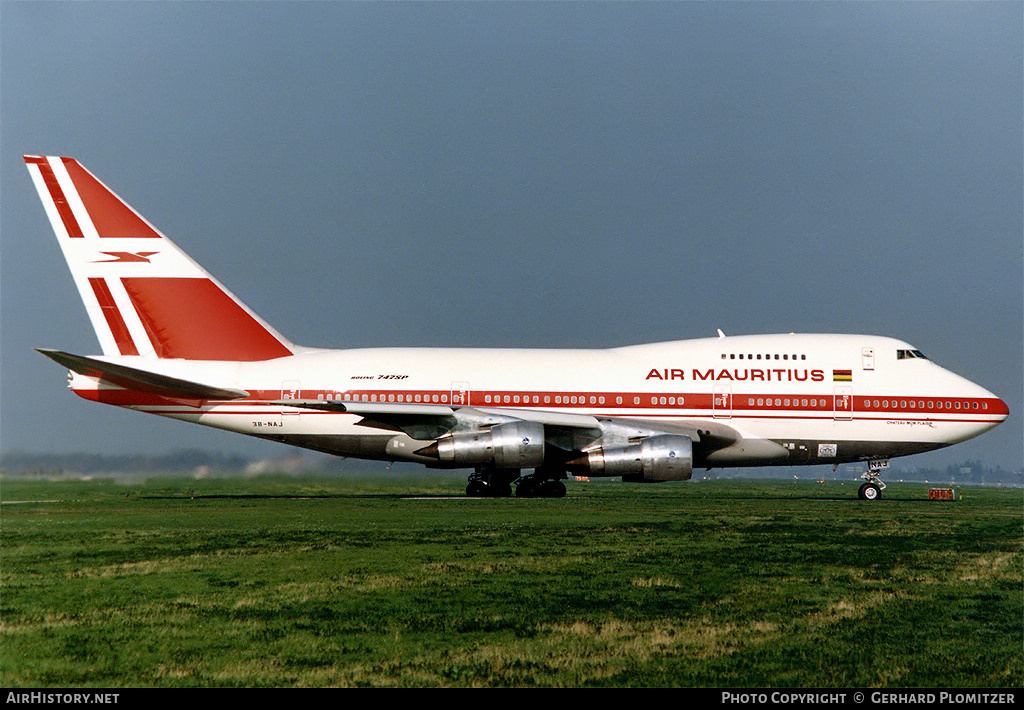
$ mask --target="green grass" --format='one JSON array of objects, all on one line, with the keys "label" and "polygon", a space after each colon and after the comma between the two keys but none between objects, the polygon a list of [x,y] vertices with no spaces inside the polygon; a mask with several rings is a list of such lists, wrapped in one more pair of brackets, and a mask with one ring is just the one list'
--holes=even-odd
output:
[{"label": "green grass", "polygon": [[110,482],[3,481],[3,501],[56,501],[6,504],[0,508],[0,686],[832,686],[1019,687],[1024,684],[1022,657],[1022,508],[1020,491],[964,488],[955,503],[927,501],[927,486],[893,483],[880,503],[857,501],[855,484],[721,481],[645,486],[611,483],[570,483],[566,499],[464,499],[464,479],[438,477],[194,480],[156,479],[131,488]]}]

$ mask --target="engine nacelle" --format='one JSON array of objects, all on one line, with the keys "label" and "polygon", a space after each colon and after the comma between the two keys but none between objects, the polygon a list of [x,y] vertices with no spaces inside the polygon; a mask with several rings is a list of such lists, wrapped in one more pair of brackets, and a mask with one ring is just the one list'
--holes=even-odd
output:
[{"label": "engine nacelle", "polygon": [[491,464],[497,468],[506,469],[536,468],[543,463],[545,449],[544,426],[538,422],[516,421],[497,425],[490,428],[464,432],[455,432],[440,439],[428,448],[436,451],[437,458],[445,465],[468,465]]},{"label": "engine nacelle", "polygon": [[692,441],[689,437],[672,435],[659,435],[644,439],[637,444],[614,448],[601,448],[590,451],[580,459],[570,462],[570,466],[583,466],[593,476],[620,476],[627,482],[656,482],[686,480],[692,478]]}]

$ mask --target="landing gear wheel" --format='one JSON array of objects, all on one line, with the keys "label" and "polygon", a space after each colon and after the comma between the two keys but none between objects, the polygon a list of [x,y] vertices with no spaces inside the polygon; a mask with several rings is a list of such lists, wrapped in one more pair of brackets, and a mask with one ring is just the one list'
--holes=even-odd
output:
[{"label": "landing gear wheel", "polygon": [[881,487],[872,482],[868,482],[861,485],[857,496],[862,500],[877,500],[881,498]]},{"label": "landing gear wheel", "polygon": [[566,492],[565,486],[561,481],[555,480],[546,480],[541,483],[539,487],[541,497],[554,498],[561,498],[565,496]]},{"label": "landing gear wheel", "polygon": [[516,487],[515,493],[516,497],[528,497],[526,498],[538,497],[538,483],[533,477],[527,477],[522,479]]},{"label": "landing gear wheel", "polygon": [[499,469],[479,469],[474,474],[470,475],[466,491],[468,497],[509,497],[512,493],[511,482],[519,472]]},{"label": "landing gear wheel", "polygon": [[466,492],[467,496],[472,497],[507,497],[511,495],[511,487],[506,483],[493,483],[489,484],[480,480],[473,480],[467,485]]},{"label": "landing gear wheel", "polygon": [[886,484],[881,480],[880,475],[889,465],[887,459],[876,459],[870,461],[866,472],[861,475],[861,478],[866,480],[866,483],[862,484],[858,492],[858,497],[862,500],[868,500],[872,501],[881,499],[881,492],[886,488]]},{"label": "landing gear wheel", "polygon": [[516,497],[544,498],[561,498],[565,496],[566,492],[565,486],[560,480],[548,479],[538,479],[532,476],[522,478],[516,489]]},{"label": "landing gear wheel", "polygon": [[466,491],[466,495],[470,497],[484,497],[488,496],[488,487],[482,480],[471,480],[467,486]]}]

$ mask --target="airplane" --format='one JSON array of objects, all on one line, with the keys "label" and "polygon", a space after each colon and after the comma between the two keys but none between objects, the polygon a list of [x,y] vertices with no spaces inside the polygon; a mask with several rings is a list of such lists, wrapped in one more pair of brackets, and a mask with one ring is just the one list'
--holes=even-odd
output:
[{"label": "airplane", "polygon": [[476,496],[517,497],[563,497],[568,477],[616,477],[631,483],[690,480],[695,468],[786,466],[867,462],[858,498],[877,501],[885,487],[880,477],[891,458],[938,449],[979,435],[1007,419],[1007,404],[988,390],[934,363],[913,345],[890,337],[846,334],[733,335],[601,349],[461,349],[411,347],[332,350],[298,346],[276,331],[74,158],[26,155],[24,159],[99,340],[103,355],[85,356],[48,348],[37,350],[69,370],[68,388],[85,399],[341,456],[369,460],[413,462],[437,469],[470,469],[466,494]]}]

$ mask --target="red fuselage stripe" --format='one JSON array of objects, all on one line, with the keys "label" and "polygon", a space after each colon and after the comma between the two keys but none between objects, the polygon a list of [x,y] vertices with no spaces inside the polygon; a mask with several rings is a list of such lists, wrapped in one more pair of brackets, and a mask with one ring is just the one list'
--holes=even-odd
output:
[{"label": "red fuselage stripe", "polygon": [[[576,409],[588,411],[661,410],[664,414],[644,416],[709,416],[726,414],[739,418],[832,418],[835,413],[845,416],[856,414],[858,420],[900,418],[925,420],[938,417],[946,421],[952,415],[970,415],[974,417],[1003,417],[1009,412],[1003,400],[987,398],[942,397],[914,398],[915,407],[911,408],[909,399],[885,399],[896,404],[887,410],[877,407],[864,408],[863,401],[875,402],[875,398],[855,397],[853,409],[836,408],[835,394],[806,395],[762,394],[753,397],[755,405],[748,404],[751,395],[734,394],[732,407],[714,404],[714,393],[667,394],[606,392],[600,393],[535,392],[508,394],[509,402],[505,402],[506,393],[464,392],[466,402],[457,401],[460,393],[447,390],[363,390],[340,393],[317,390],[288,391],[287,398],[316,400],[398,404],[460,404],[483,408],[524,409]],[[160,406],[174,403],[157,396],[126,390],[84,390],[75,390],[86,398],[123,406]],[[250,399],[217,404],[226,407],[251,407],[258,403],[283,399],[280,390],[250,390]],[[762,397],[765,405],[755,404]],[[984,421],[977,418],[963,421]]]}]

